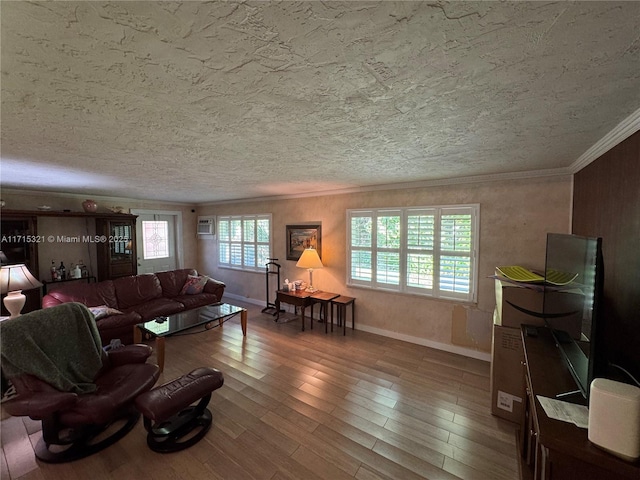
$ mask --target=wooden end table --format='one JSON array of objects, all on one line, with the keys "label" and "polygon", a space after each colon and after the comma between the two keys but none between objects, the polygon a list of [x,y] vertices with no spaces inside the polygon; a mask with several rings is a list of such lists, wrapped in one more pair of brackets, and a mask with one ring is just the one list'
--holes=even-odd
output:
[{"label": "wooden end table", "polygon": [[315,303],[320,303],[320,316],[322,319],[322,313],[324,310],[325,333],[328,333],[328,322],[329,324],[328,307],[332,300],[340,296],[339,294],[328,292],[318,291],[311,294],[311,317],[313,320],[313,307]]},{"label": "wooden end table", "polygon": [[[312,304],[311,293],[304,291],[288,291],[278,290],[276,293],[275,307],[277,311],[276,322],[279,318],[280,312],[280,303],[287,303],[301,308],[301,313],[302,331],[305,331],[305,309]],[[310,328],[313,329],[313,318],[311,318]]]}]

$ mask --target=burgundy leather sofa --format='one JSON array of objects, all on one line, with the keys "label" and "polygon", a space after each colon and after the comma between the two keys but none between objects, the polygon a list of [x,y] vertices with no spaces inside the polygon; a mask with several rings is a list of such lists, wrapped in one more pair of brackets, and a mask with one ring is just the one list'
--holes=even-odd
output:
[{"label": "burgundy leather sofa", "polygon": [[108,306],[123,313],[108,315],[102,318],[96,317],[96,322],[103,345],[108,345],[112,339],[120,339],[123,344],[133,343],[133,326],[139,323],[151,320],[160,316],[164,316],[196,308],[221,301],[225,287],[225,283],[209,278],[202,292],[194,294],[180,294],[189,275],[198,276],[197,271],[193,269],[180,269],[177,270],[145,274],[86,284],[77,282],[59,286],[45,295],[42,301],[43,309],[68,302],[78,302],[90,307]]}]

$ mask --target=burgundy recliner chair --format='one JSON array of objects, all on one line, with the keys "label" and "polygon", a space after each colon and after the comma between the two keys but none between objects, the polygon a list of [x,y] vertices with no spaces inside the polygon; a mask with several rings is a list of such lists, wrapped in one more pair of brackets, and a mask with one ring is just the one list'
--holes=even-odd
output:
[{"label": "burgundy recliner chair", "polygon": [[36,311],[0,322],[1,357],[3,378],[15,387],[16,395],[3,403],[7,412],[16,416],[26,416],[42,421],[42,436],[35,449],[36,456],[42,461],[56,463],[71,461],[88,456],[107,447],[126,435],[134,427],[140,416],[133,403],[137,396],[151,389],[159,377],[159,367],[146,362],[152,350],[148,345],[130,345],[105,352],[102,348],[94,317],[84,305],[77,303],[68,303],[48,309]]}]

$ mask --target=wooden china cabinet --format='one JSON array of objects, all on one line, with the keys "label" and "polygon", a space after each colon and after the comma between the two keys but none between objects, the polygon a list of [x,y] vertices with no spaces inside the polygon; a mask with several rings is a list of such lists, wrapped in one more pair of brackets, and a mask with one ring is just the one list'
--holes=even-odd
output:
[{"label": "wooden china cabinet", "polygon": [[98,281],[133,275],[137,275],[136,235],[136,215],[122,215],[96,218],[96,236],[101,238],[97,244],[98,274]]}]

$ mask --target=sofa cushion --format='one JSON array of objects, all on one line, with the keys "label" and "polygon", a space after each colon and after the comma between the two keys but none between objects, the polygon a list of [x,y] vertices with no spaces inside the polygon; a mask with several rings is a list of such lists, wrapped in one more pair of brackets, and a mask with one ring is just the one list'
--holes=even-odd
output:
[{"label": "sofa cushion", "polygon": [[118,302],[117,308],[125,311],[135,306],[143,304],[162,297],[162,290],[160,282],[156,275],[152,274],[142,274],[142,275],[123,277],[113,280]]},{"label": "sofa cushion", "polygon": [[113,315],[122,315],[123,312],[105,305],[93,307],[88,307],[91,312],[94,316],[96,321],[108,316]]},{"label": "sofa cushion", "polygon": [[156,274],[161,284],[163,295],[164,297],[171,298],[181,294],[180,293],[189,275],[198,276],[196,269],[180,269],[171,271],[157,272]]},{"label": "sofa cushion", "polygon": [[189,275],[180,292],[180,295],[193,295],[202,293],[206,284],[208,280],[208,276],[195,276]]},{"label": "sofa cushion", "polygon": [[184,310],[185,308],[183,304],[174,300],[161,297],[142,303],[133,306],[126,310],[125,311],[126,313],[135,312],[140,315],[140,316],[144,322],[152,320],[158,317],[170,315]]},{"label": "sofa cushion", "polygon": [[217,302],[219,300],[215,294],[207,293],[203,293],[195,295],[179,295],[171,300],[177,301],[183,304],[186,310],[197,308],[212,304]]},{"label": "sofa cushion", "polygon": [[119,307],[113,282],[110,280],[97,283],[85,283],[73,282],[66,285],[56,285],[54,290],[50,290],[43,298],[43,308],[45,308],[63,303],[74,302],[82,303],[87,306],[96,306],[105,305],[109,307],[115,308]]}]

